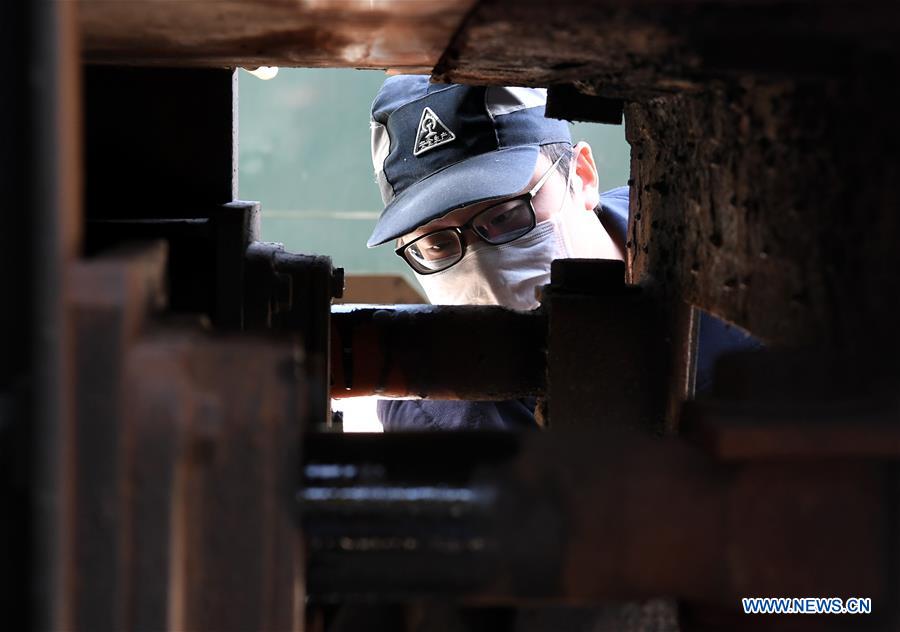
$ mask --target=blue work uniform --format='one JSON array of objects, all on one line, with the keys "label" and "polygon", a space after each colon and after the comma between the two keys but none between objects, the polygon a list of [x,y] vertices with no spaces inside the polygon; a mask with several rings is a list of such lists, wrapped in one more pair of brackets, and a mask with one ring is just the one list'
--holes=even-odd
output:
[{"label": "blue work uniform", "polygon": [[[534,415],[535,398],[520,398],[515,400],[495,401],[400,400],[380,400],[377,405],[377,414],[386,431],[421,430],[521,430],[538,428]],[[696,391],[702,393],[710,388],[715,361],[719,356],[730,351],[760,348],[760,342],[745,332],[703,312],[699,325]],[[598,217],[613,240],[624,250],[628,219],[629,187],[618,187],[602,194]]]}]

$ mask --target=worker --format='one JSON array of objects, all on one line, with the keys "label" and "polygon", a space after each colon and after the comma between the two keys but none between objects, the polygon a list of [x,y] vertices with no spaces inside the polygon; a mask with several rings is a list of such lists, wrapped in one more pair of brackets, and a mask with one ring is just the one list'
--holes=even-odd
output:
[{"label": "worker", "polygon": [[[371,148],[376,180],[385,206],[368,241],[369,248],[393,242],[396,254],[413,270],[431,304],[462,305],[498,305],[525,311],[539,306],[534,290],[549,282],[552,260],[564,258],[624,259],[628,208],[628,187],[622,186],[600,194],[600,178],[590,145],[581,141],[573,146],[568,123],[545,117],[546,90],[520,87],[485,87],[431,83],[428,76],[405,75],[388,78],[374,100],[371,115]],[[498,401],[379,400],[377,412],[385,430],[454,429],[536,429],[534,398]],[[701,321],[698,387],[707,386],[712,358],[726,350],[757,345],[750,337],[711,318]]]}]

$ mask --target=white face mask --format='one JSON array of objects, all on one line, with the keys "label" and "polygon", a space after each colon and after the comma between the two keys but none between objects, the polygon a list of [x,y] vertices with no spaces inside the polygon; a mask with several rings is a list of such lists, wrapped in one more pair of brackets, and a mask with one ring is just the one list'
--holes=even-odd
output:
[{"label": "white face mask", "polygon": [[469,246],[463,259],[447,270],[429,275],[416,275],[431,304],[456,305],[472,304],[483,305],[499,305],[513,309],[528,310],[536,308],[539,304],[535,295],[536,288],[549,283],[551,263],[554,259],[575,258],[600,258],[604,256],[604,248],[610,239],[596,215],[586,210],[570,208],[566,206],[550,218],[540,223],[529,233],[510,243],[494,246],[481,242]]}]

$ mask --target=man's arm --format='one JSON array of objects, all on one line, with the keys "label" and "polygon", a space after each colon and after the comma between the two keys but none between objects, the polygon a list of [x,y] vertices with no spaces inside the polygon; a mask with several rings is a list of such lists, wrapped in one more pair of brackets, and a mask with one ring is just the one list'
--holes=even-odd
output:
[{"label": "man's arm", "polygon": [[386,431],[451,430],[525,430],[538,428],[534,415],[535,400],[527,398],[512,400],[500,401],[394,400],[379,400],[377,406],[378,417]]}]

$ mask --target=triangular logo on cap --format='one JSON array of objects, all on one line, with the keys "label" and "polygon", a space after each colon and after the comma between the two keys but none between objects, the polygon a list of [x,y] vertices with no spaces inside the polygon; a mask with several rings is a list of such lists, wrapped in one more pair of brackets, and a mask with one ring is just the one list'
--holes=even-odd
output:
[{"label": "triangular logo on cap", "polygon": [[425,107],[422,113],[418,127],[413,155],[417,156],[425,152],[455,140],[455,135],[439,118],[429,107]]}]

